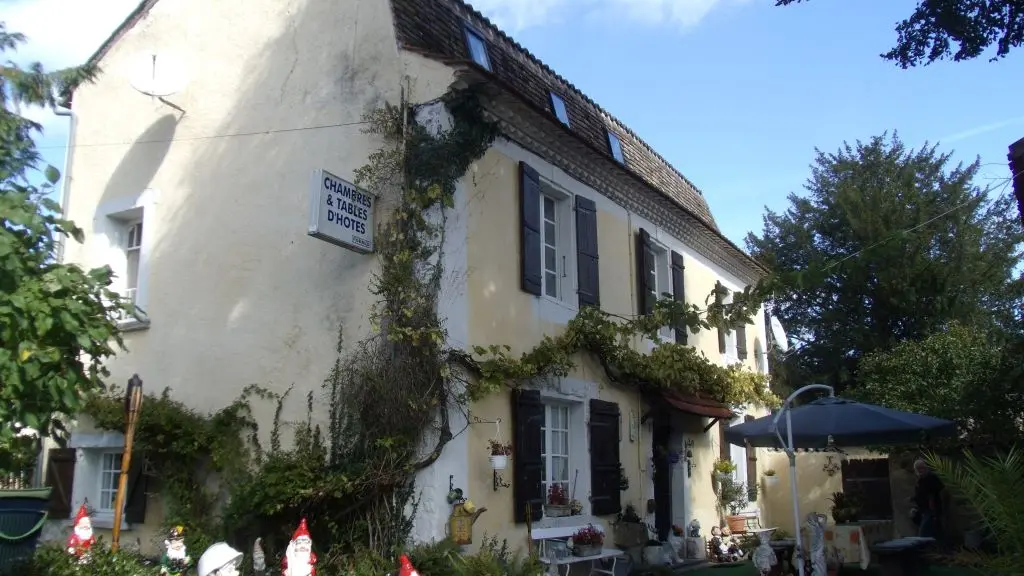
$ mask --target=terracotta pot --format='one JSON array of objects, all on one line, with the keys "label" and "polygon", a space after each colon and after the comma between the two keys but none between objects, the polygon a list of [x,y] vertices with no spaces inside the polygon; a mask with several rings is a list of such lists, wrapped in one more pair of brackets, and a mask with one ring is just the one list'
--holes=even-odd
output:
[{"label": "terracotta pot", "polygon": [[490,455],[490,464],[493,470],[506,470],[508,463],[508,455]]},{"label": "terracotta pot", "polygon": [[746,532],[746,517],[734,515],[731,515],[726,517],[727,524],[731,532],[736,533],[741,533]]}]

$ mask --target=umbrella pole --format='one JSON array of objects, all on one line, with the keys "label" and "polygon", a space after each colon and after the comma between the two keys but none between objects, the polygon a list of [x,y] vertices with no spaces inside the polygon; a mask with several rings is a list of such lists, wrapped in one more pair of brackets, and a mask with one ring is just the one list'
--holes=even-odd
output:
[{"label": "umbrella pole", "polygon": [[[786,452],[789,459],[791,480],[791,492],[793,503],[795,538],[795,554],[797,561],[798,576],[804,576],[804,558],[800,528],[800,518],[797,481],[796,458],[791,419],[791,408],[793,400],[805,391],[816,390],[828,391],[829,396],[834,396],[834,390],[830,386],[818,384],[811,384],[796,390],[787,397],[778,413],[774,417],[771,428]],[[787,437],[785,442],[778,430],[778,421],[785,412],[786,419]]]},{"label": "umbrella pole", "polygon": [[796,457],[793,440],[792,427],[790,413],[787,405],[786,419],[788,444],[786,450],[789,461],[791,482],[791,494],[793,502],[793,508],[795,535],[795,547],[797,562],[798,576],[804,576],[804,570],[805,566],[802,546],[800,516],[798,496]]}]

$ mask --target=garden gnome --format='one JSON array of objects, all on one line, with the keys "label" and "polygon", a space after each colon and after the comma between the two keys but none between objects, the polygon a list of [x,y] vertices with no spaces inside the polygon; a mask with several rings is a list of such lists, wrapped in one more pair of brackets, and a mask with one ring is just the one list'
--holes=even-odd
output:
[{"label": "garden gnome", "polygon": [[181,526],[176,526],[169,531],[168,536],[164,543],[165,545],[165,550],[160,562],[161,568],[159,573],[163,576],[177,576],[183,574],[188,569],[191,564],[191,559],[188,555],[184,541],[184,528]]},{"label": "garden gnome", "polygon": [[312,550],[312,541],[308,531],[306,519],[302,518],[286,550],[285,555],[282,559],[282,576],[315,576],[315,566],[317,559],[315,554]]},{"label": "garden gnome", "polygon": [[824,534],[825,523],[824,516],[813,512],[808,514],[805,524],[810,535],[810,561],[812,568],[811,576],[826,576],[827,565],[826,564]]},{"label": "garden gnome", "polygon": [[400,557],[400,569],[399,576],[419,576],[419,574],[416,570],[407,556],[403,554]]},{"label": "garden gnome", "polygon": [[253,548],[253,567],[255,572],[261,575],[265,573],[266,569],[265,553],[262,548],[261,542],[262,538],[257,538],[254,543]]},{"label": "garden gnome", "polygon": [[217,542],[209,547],[200,558],[198,564],[198,576],[236,576],[240,575],[239,568],[244,555],[224,542]]},{"label": "garden gnome", "polygon": [[67,545],[67,552],[77,557],[80,563],[87,563],[88,561],[90,548],[95,542],[91,521],[85,504],[82,504],[77,513],[74,520],[73,531],[68,540]]}]

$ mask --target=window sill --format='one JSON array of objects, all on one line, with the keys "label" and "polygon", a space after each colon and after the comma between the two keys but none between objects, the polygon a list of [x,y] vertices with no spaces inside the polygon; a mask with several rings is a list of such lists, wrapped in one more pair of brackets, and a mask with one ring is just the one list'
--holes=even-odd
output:
[{"label": "window sill", "polygon": [[543,319],[556,324],[567,324],[577,314],[578,308],[561,300],[544,295],[539,297],[539,315]]},{"label": "window sill", "polygon": [[123,332],[130,332],[146,330],[150,328],[150,323],[149,319],[129,318],[131,319],[119,320],[117,323],[118,328]]},{"label": "window sill", "polygon": [[[113,513],[95,513],[90,517],[93,528],[109,530],[113,529],[114,524]],[[128,531],[132,530],[132,526],[124,521],[122,516],[121,527],[121,531]],[[74,519],[69,519],[64,522],[64,527],[73,528],[74,524]]]}]

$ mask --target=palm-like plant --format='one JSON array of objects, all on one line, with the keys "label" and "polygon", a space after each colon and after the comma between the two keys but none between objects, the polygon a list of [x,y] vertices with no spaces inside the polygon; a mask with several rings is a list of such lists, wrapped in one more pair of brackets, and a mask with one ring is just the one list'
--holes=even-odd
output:
[{"label": "palm-like plant", "polygon": [[997,553],[993,555],[972,551],[962,551],[957,557],[961,562],[978,568],[990,574],[1019,574],[1024,560],[1024,501],[1021,497],[1021,489],[1024,485],[1024,455],[1015,447],[1005,454],[996,457],[978,456],[966,451],[961,462],[931,453],[926,459],[929,465],[951,491],[965,499],[978,515],[982,525],[989,530],[997,546]]}]

